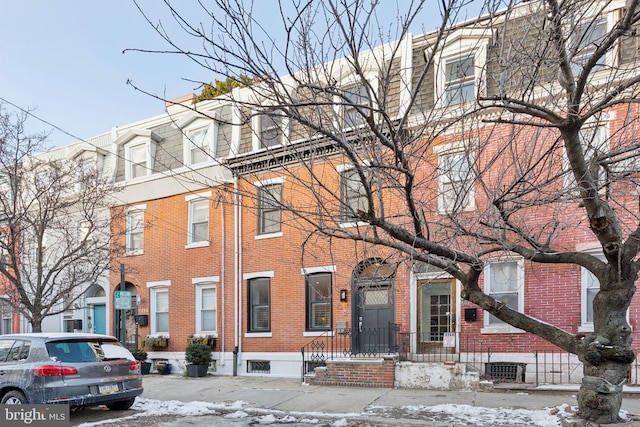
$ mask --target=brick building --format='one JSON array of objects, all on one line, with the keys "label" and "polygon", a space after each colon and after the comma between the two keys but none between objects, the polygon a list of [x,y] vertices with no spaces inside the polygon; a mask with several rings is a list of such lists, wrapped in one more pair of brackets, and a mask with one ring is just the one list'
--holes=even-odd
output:
[{"label": "brick building", "polygon": [[[483,245],[450,231],[453,218],[470,227],[491,217],[473,214],[490,211],[492,191],[511,182],[520,160],[551,152],[538,174],[545,196],[567,192],[576,183],[566,176],[566,156],[556,134],[546,128],[514,132],[514,127],[499,121],[500,113],[490,107],[469,113],[479,94],[487,96],[511,89],[517,79],[504,81],[499,57],[498,29],[514,36],[541,16],[535,2],[525,2],[511,12],[451,27],[432,62],[426,66],[438,34],[407,35],[400,41],[363,52],[363,58],[373,58],[355,78],[346,59],[337,60],[326,78],[332,86],[320,95],[299,87],[296,96],[322,106],[314,112],[336,127],[331,135],[321,135],[289,114],[278,113],[288,105],[273,106],[268,99],[257,99],[253,88],[236,88],[230,95],[192,105],[192,95],[168,102],[167,113],[118,128],[92,139],[104,155],[103,165],[121,191],[112,204],[114,244],[127,248],[123,256],[114,258],[106,304],[107,332],[125,336],[129,346],[146,346],[152,360],[167,360],[183,368],[185,346],[196,339],[212,346],[216,372],[223,374],[266,374],[296,376],[324,364],[326,357],[394,355],[408,361],[457,361],[490,371],[491,365],[517,368],[514,373],[531,382],[537,363],[579,376],[578,361],[541,338],[510,326],[463,299],[461,283],[453,275],[426,262],[415,262],[408,252],[344,236],[375,234],[376,228],[357,218],[367,203],[359,174],[377,159],[347,156],[335,146],[347,140],[357,154],[366,153],[372,138],[361,110],[384,100],[384,110],[391,120],[380,128],[380,138],[398,122],[413,139],[416,159],[415,189],[425,220],[453,246],[473,250],[482,261],[481,287],[511,309],[528,314],[576,335],[593,332],[592,302],[600,285],[593,274],[576,264],[535,263],[518,255],[486,251]],[[589,230],[582,207],[560,199],[530,207],[519,224],[554,236],[554,244],[563,251],[601,255],[601,245]],[[614,151],[628,143],[635,131],[636,106],[622,104],[606,109],[600,117],[584,124],[584,137],[591,149]],[[606,170],[621,179],[611,180],[601,190],[616,197],[623,227],[633,227],[637,213],[637,188],[624,178],[638,172],[632,156]],[[638,51],[631,39],[623,39],[622,47],[604,59],[621,66],[634,65]],[[624,3],[612,1],[593,22],[602,30],[611,28]],[[384,195],[378,200],[390,217],[403,217],[397,195]],[[640,304],[633,300],[627,315],[635,338]],[[116,291],[130,291],[131,309],[116,308]],[[555,67],[536,81],[543,89],[555,85]],[[435,137],[419,136],[432,122],[441,127]],[[284,88],[297,82],[295,75],[281,78]],[[326,226],[336,235],[311,232]],[[522,44],[536,45],[533,32]],[[89,316],[96,318],[95,303],[89,304]],[[584,38],[596,36],[585,29]]]}]

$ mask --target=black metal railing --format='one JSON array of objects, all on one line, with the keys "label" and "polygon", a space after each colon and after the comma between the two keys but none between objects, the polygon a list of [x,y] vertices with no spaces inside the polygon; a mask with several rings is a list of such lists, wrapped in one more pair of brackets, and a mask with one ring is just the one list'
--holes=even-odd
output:
[{"label": "black metal railing", "polygon": [[384,354],[397,354],[399,350],[399,344],[400,328],[398,324],[390,323],[388,327],[382,328],[343,328],[325,331],[322,335],[313,340],[301,349],[303,363],[302,368],[302,375],[313,372],[315,368],[325,366],[327,360],[357,357],[378,357]]},{"label": "black metal railing", "polygon": [[[397,354],[401,361],[426,362],[458,362],[478,371],[485,378],[493,381],[533,383],[537,386],[543,384],[579,384],[582,376],[582,364],[575,355],[559,350],[535,350],[522,354],[517,359],[508,353],[498,354],[492,350],[486,337],[471,334],[453,333],[440,336],[421,336],[416,333],[399,332],[399,325],[391,323],[388,328],[342,329],[327,331],[302,348],[302,376],[313,371],[317,367],[325,366],[327,360],[356,357],[378,357],[384,354]],[[637,357],[628,371],[627,384],[640,384],[640,363]],[[633,349],[638,354],[640,349]]]}]

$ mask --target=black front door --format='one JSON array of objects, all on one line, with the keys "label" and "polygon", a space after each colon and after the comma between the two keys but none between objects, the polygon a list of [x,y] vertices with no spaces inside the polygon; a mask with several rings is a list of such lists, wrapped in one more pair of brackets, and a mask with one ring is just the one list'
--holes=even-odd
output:
[{"label": "black front door", "polygon": [[353,354],[373,355],[384,353],[395,352],[395,338],[394,323],[395,319],[393,281],[356,281],[354,304],[353,339]]}]

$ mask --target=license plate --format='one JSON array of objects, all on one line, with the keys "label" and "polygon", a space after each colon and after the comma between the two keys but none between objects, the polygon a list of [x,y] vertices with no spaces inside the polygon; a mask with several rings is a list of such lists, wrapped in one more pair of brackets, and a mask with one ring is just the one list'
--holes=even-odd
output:
[{"label": "license plate", "polygon": [[114,383],[115,384],[111,384],[99,385],[98,389],[100,394],[107,394],[119,392],[118,385]]}]

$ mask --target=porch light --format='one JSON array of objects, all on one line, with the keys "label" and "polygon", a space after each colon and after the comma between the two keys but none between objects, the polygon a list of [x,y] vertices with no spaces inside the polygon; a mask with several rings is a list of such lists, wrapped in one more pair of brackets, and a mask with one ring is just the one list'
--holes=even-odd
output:
[{"label": "porch light", "polygon": [[347,302],[347,291],[346,289],[342,289],[341,291],[340,289],[340,301],[343,302]]}]

